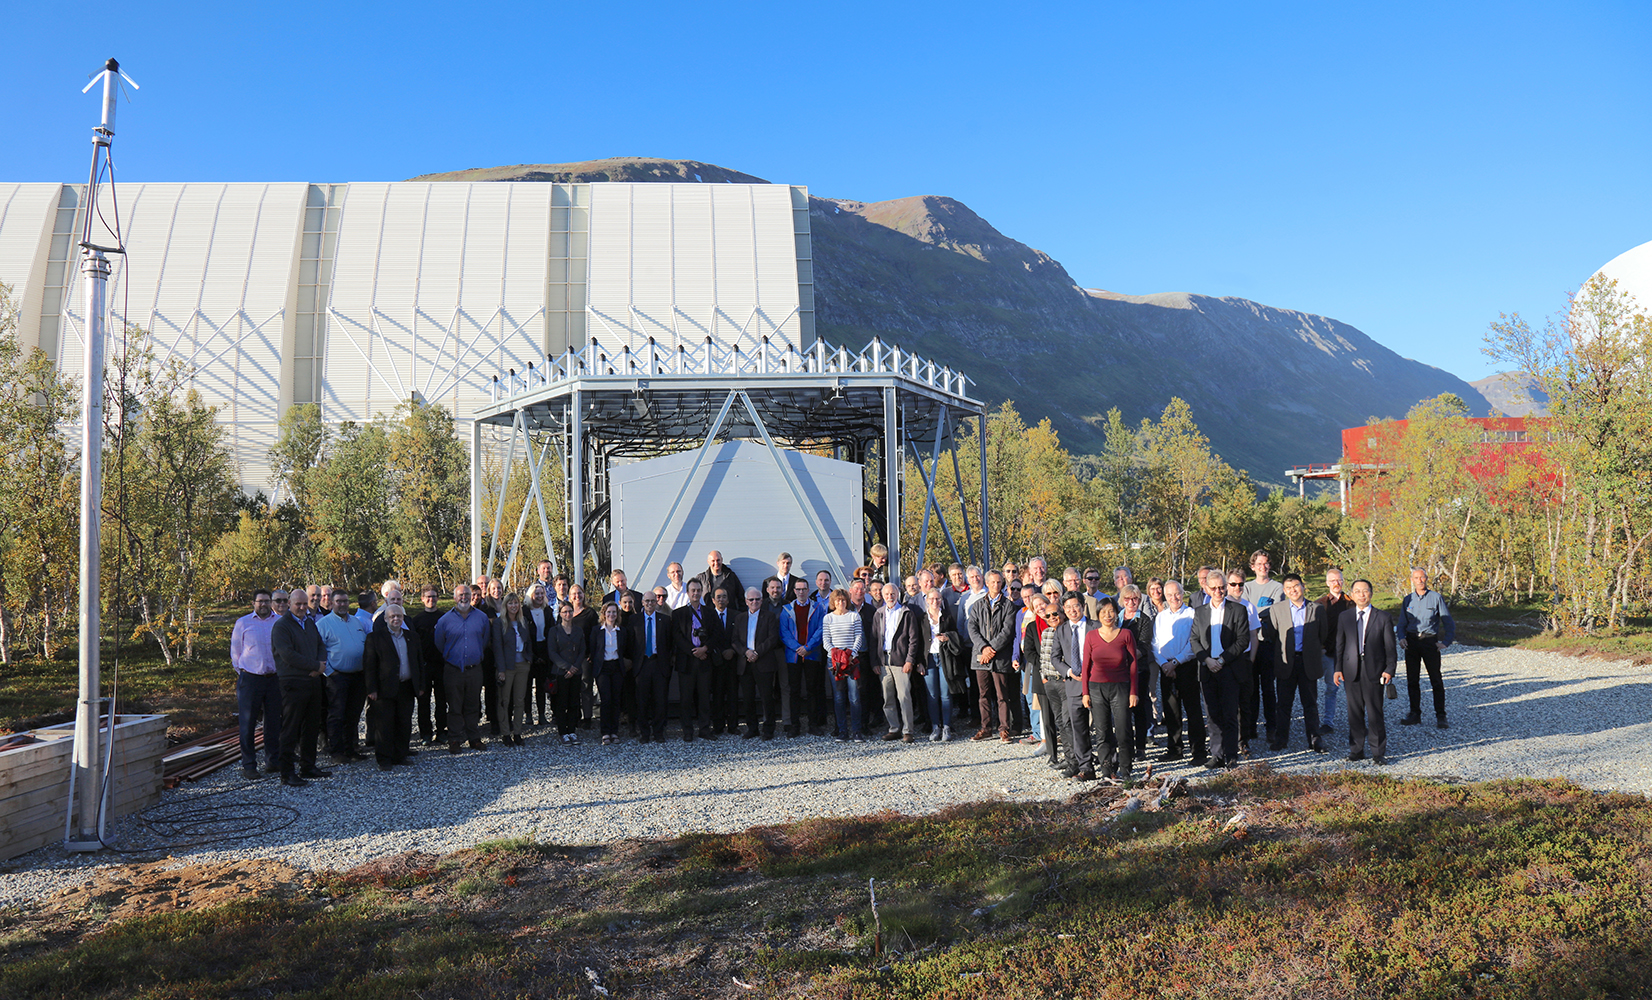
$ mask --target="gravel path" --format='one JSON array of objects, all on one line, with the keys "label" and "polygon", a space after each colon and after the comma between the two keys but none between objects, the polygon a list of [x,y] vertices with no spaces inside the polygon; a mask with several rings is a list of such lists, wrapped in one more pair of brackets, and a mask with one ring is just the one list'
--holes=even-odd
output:
[{"label": "gravel path", "polygon": [[[966,801],[1060,799],[1080,787],[1045,767],[1030,747],[987,742],[842,744],[820,737],[680,742],[674,726],[667,743],[562,746],[554,733],[530,735],[521,750],[491,744],[485,753],[421,752],[416,766],[382,774],[368,761],[337,769],[333,778],[300,790],[284,789],[273,776],[249,783],[233,768],[164,795],[162,812],[209,806],[278,823],[298,814],[290,826],[243,840],[172,851],[180,864],[252,856],[276,857],[312,869],[340,868],[413,849],[440,854],[494,838],[525,836],[557,843],[596,843],[697,831],[726,832],[809,817],[892,811],[921,814]],[[1470,779],[1561,776],[1595,788],[1652,794],[1652,671],[1628,664],[1514,650],[1454,648],[1444,659],[1451,730],[1434,729],[1424,676],[1424,726],[1399,726],[1407,695],[1389,704],[1389,774]],[[121,862],[122,855],[70,856],[54,845],[0,864],[0,905],[16,905],[84,879],[88,868]],[[1303,773],[1377,766],[1345,761],[1345,721],[1340,704],[1331,754],[1305,752],[1300,719],[1294,723],[1293,749],[1265,756],[1277,770]],[[144,834],[134,818],[116,822],[111,841],[131,843]],[[1170,770],[1195,774],[1184,762]]]}]

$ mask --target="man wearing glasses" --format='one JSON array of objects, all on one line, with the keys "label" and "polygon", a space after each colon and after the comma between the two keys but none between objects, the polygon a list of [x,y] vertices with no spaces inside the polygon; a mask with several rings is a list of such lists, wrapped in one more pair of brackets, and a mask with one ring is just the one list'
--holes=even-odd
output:
[{"label": "man wearing glasses", "polygon": [[1192,638],[1193,661],[1198,665],[1200,684],[1208,712],[1212,754],[1204,766],[1211,769],[1236,766],[1239,758],[1238,719],[1239,674],[1241,665],[1247,666],[1251,641],[1250,614],[1237,598],[1238,586],[1227,592],[1222,574],[1217,571],[1206,575],[1206,603],[1195,610]]},{"label": "man wearing glasses", "polygon": [[[1242,597],[1245,582],[1243,572],[1236,569],[1226,574],[1225,595],[1227,600],[1238,603],[1247,612],[1250,632],[1247,654],[1238,666],[1240,729],[1240,751],[1242,756],[1250,756],[1250,741],[1257,739],[1258,696],[1263,703],[1265,720],[1269,720],[1269,740],[1274,741],[1271,723],[1276,707],[1276,693],[1272,683],[1258,683],[1259,667],[1256,660],[1262,621],[1256,607]],[[1210,580],[1222,580],[1222,573],[1211,573]]]},{"label": "man wearing glasses", "polygon": [[249,780],[258,779],[255,729],[261,715],[264,721],[265,773],[275,773],[279,770],[281,704],[280,691],[272,649],[271,635],[279,615],[287,612],[287,595],[283,590],[278,613],[271,610],[275,604],[271,591],[260,589],[254,592],[252,613],[240,618],[233,627],[230,654],[236,677],[240,747],[243,777]]}]

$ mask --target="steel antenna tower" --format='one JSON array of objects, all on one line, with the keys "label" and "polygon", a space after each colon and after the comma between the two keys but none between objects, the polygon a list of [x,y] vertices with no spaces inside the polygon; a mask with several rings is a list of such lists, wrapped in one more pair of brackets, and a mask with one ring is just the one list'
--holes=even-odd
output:
[{"label": "steel antenna tower", "polygon": [[[100,752],[100,604],[101,470],[102,464],[106,286],[111,270],[108,254],[125,254],[124,246],[105,247],[93,242],[100,176],[106,171],[113,185],[110,148],[115,132],[117,96],[122,78],[136,90],[139,86],[122,72],[112,57],[82,90],[83,94],[102,81],[102,117],[92,134],[93,150],[80,241],[84,277],[84,366],[81,445],[79,681],[71,786],[75,790],[68,807],[75,822],[64,846],[70,851],[96,851],[103,847],[104,822]],[[114,706],[110,705],[108,738],[113,739]]]}]

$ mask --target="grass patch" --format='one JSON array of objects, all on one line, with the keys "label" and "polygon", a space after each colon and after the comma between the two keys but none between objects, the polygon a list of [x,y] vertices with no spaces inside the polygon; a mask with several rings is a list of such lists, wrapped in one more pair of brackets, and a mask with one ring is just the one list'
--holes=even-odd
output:
[{"label": "grass patch", "polygon": [[[569,851],[512,840],[450,855],[325,875],[310,896],[159,914],[68,930],[27,914],[6,923],[0,996],[432,996],[590,995],[596,982],[615,996],[724,995],[733,976],[774,997],[1264,997],[1311,995],[1393,998],[1645,996],[1652,973],[1652,803],[1640,797],[1594,793],[1559,780],[1458,785],[1349,774],[1286,776],[1250,769],[1207,782],[1166,810],[1120,814],[1114,792],[1083,793],[1064,804],[983,804],[918,818],[892,815],[802,822],[727,835]],[[876,878],[885,953],[875,958],[867,878]]]}]

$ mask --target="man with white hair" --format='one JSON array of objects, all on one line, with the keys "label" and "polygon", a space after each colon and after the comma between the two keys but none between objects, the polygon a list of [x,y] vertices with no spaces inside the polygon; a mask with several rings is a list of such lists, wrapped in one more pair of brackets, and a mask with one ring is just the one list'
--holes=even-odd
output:
[{"label": "man with white hair", "polygon": [[371,615],[375,622],[383,615],[385,610],[390,604],[403,605],[403,588],[399,580],[391,579],[385,581],[378,590],[383,602]]}]

